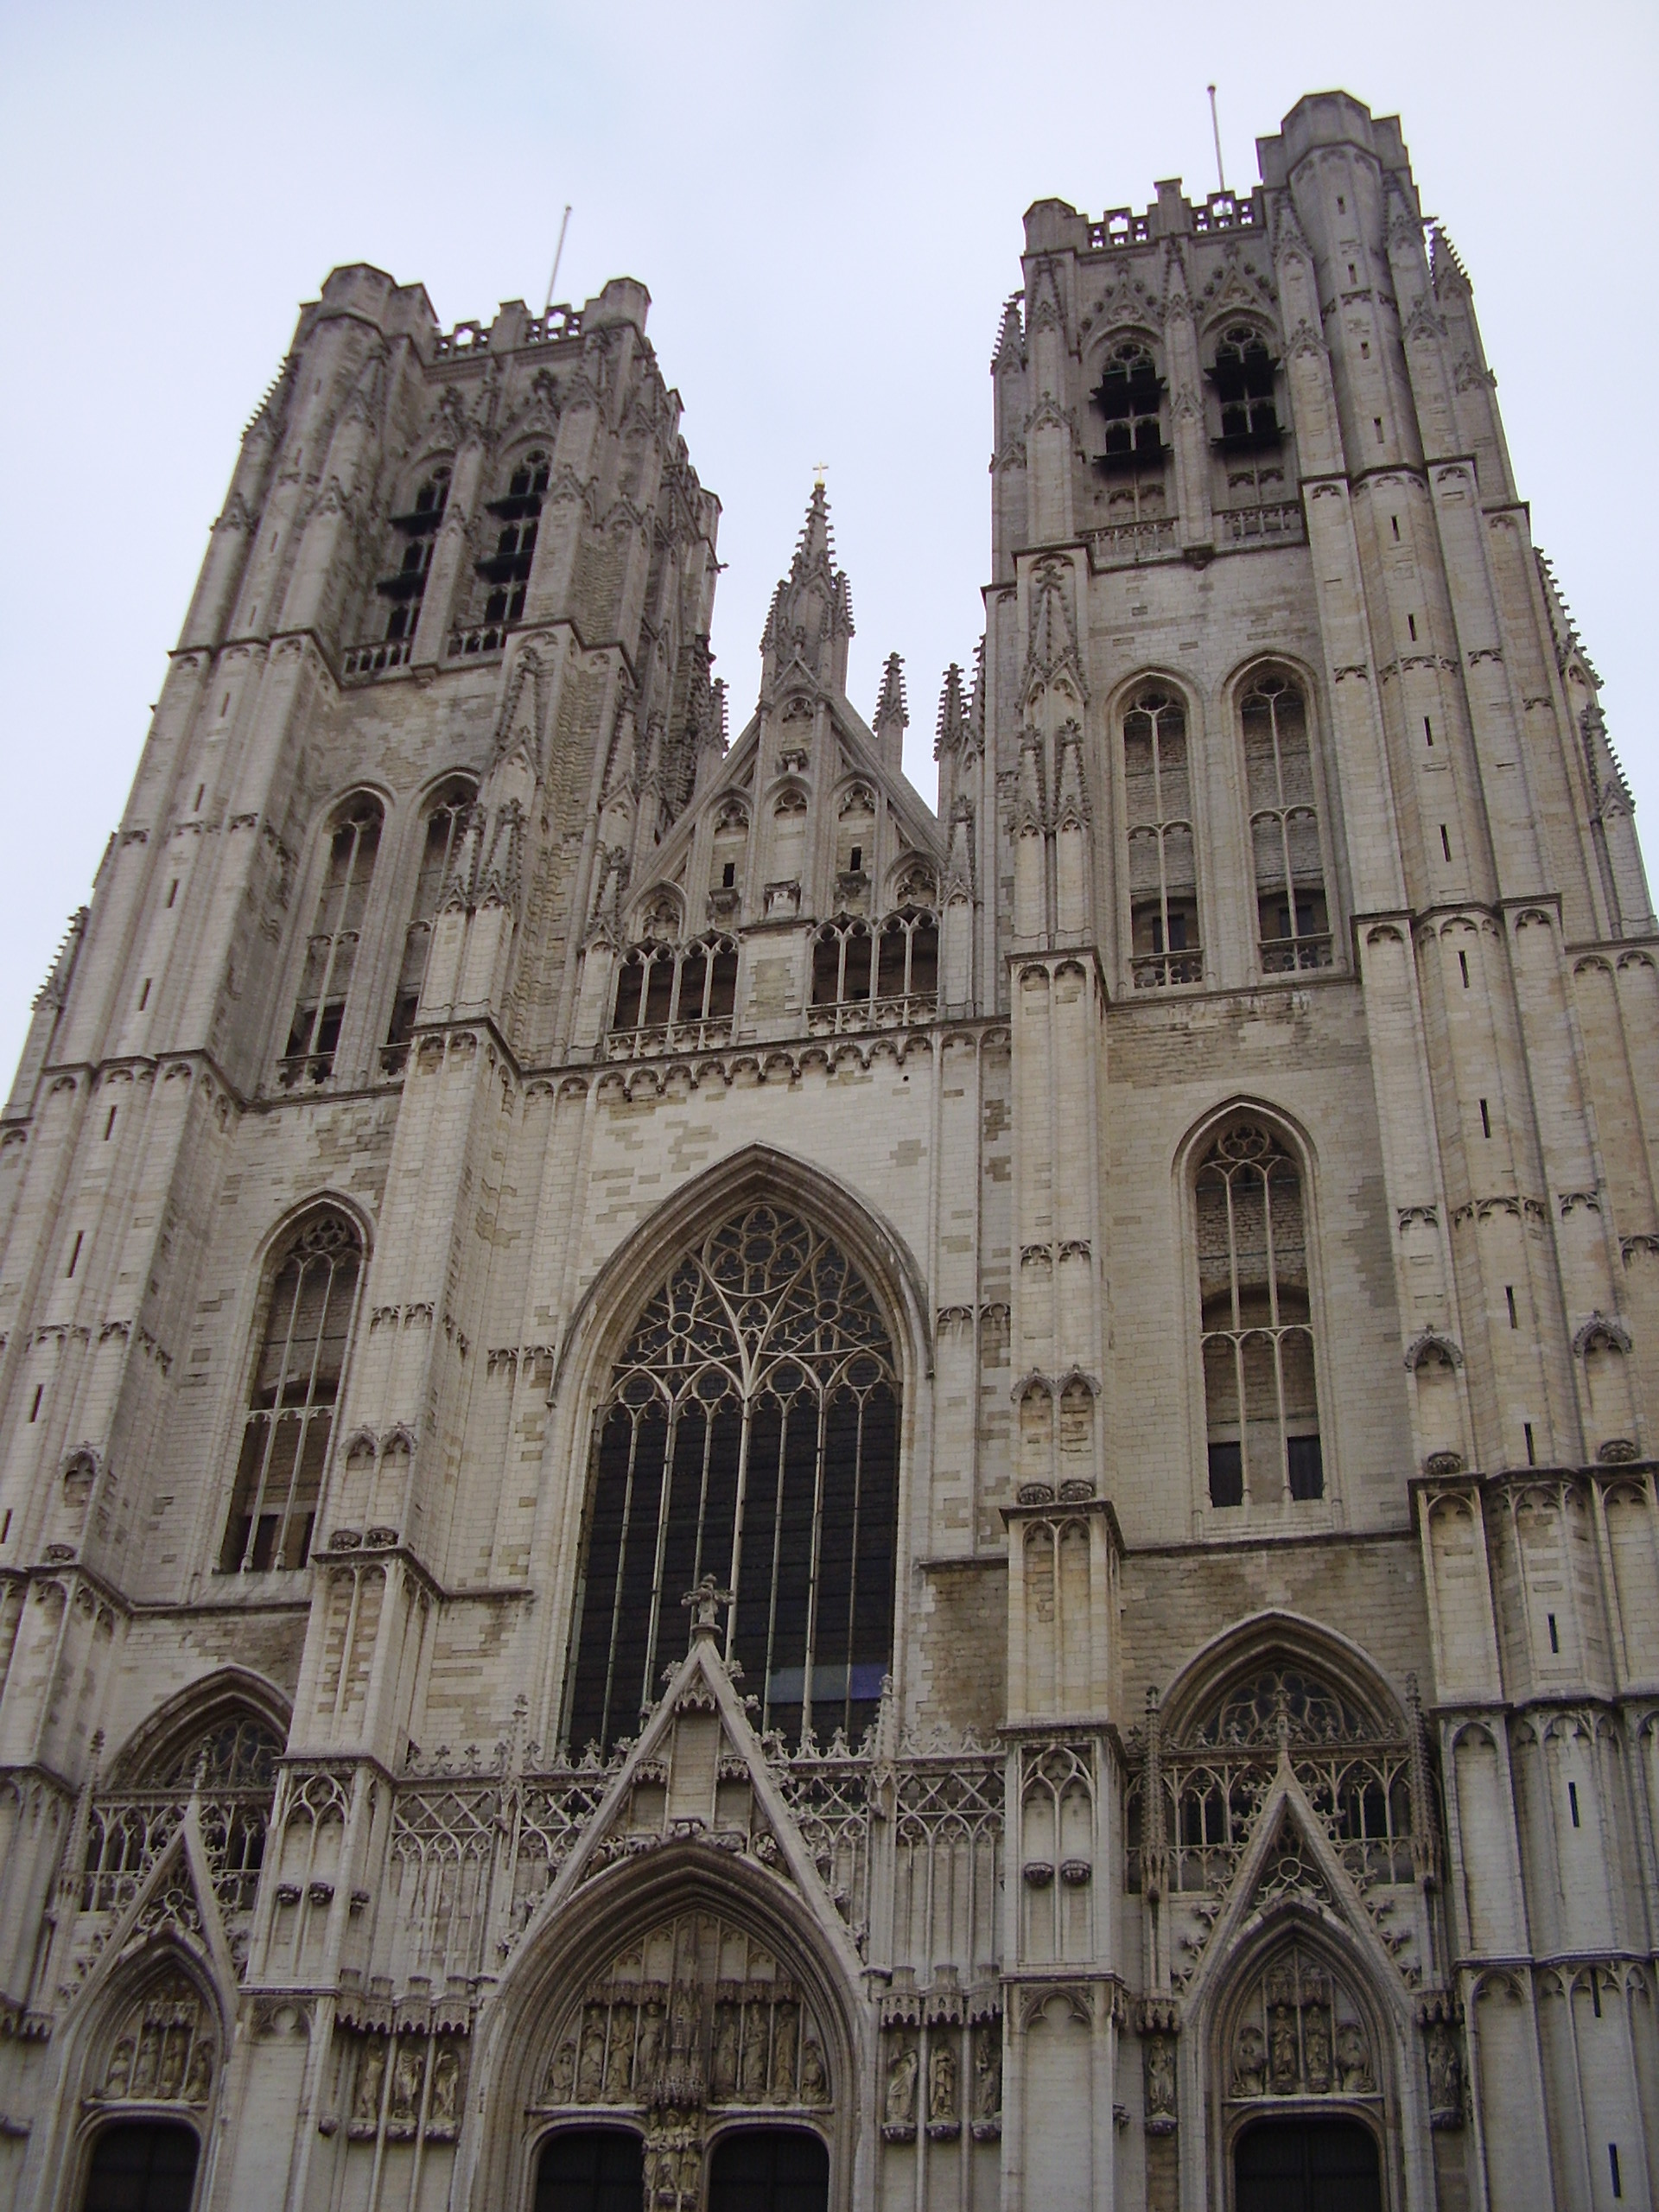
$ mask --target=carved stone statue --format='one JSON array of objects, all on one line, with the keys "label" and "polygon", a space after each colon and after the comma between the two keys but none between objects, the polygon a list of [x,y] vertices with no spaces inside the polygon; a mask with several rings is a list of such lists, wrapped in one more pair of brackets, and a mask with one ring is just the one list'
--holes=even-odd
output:
[{"label": "carved stone statue", "polygon": [[214,2053],[212,2042],[199,2032],[194,2041],[182,2091],[183,2101],[192,2105],[206,2104],[210,2094],[213,2071]]},{"label": "carved stone statue", "polygon": [[1235,2039],[1232,2094],[1235,2098],[1262,2096],[1264,2089],[1266,2050],[1262,2030],[1251,2020],[1240,2026]]},{"label": "carved stone statue", "polygon": [[809,2106],[822,2106],[829,2102],[828,2083],[822,2051],[817,2042],[809,2038],[803,2044],[801,2055],[799,2091],[801,2102]]},{"label": "carved stone statue", "polygon": [[1375,2094],[1375,2083],[1371,2070],[1368,2047],[1363,2031],[1351,2021],[1338,2024],[1336,2035],[1336,2053],[1340,2088],[1344,2094]]},{"label": "carved stone statue", "polygon": [[741,2007],[723,2002],[716,2006],[715,2035],[711,2066],[711,2094],[716,2102],[724,2102],[734,2097],[737,2089],[741,2019]]},{"label": "carved stone statue", "polygon": [[784,2104],[794,2101],[796,2091],[795,2077],[799,2012],[794,2005],[784,2004],[774,2008],[771,2090],[772,2101]]},{"label": "carved stone statue", "polygon": [[1300,2082],[1295,2012],[1287,2005],[1275,2006],[1269,2016],[1268,2041],[1271,2088],[1276,2094],[1293,2094]]},{"label": "carved stone statue", "polygon": [[1306,2005],[1302,2017],[1303,2049],[1306,2089],[1314,2094],[1326,2094],[1332,2087],[1332,2048],[1329,2015],[1322,2005]]},{"label": "carved stone statue", "polygon": [[102,2094],[108,2099],[122,2099],[128,2094],[135,2056],[135,2046],[131,2037],[124,2037],[117,2044],[111,2056]]},{"label": "carved stone statue", "polygon": [[373,2133],[378,2127],[382,2092],[386,2063],[386,2047],[384,2038],[373,2036],[365,2042],[359,2061],[350,2120],[350,2133]]},{"label": "carved stone statue", "polygon": [[751,2004],[744,2008],[745,2025],[741,2068],[740,2094],[745,2103],[759,2104],[766,2100],[768,2067],[768,2032],[767,2007],[762,2004]]},{"label": "carved stone statue", "polygon": [[1148,2119],[1173,2116],[1177,2105],[1176,2069],[1172,2039],[1166,2035],[1155,2034],[1147,2037],[1144,2045],[1146,2111]]},{"label": "carved stone statue", "polygon": [[459,2130],[460,2062],[453,2044],[442,2045],[433,2063],[429,2102],[427,2135],[435,2140],[451,2140]]},{"label": "carved stone statue", "polygon": [[887,2063],[884,2107],[884,2124],[889,2130],[911,2131],[915,2127],[917,2088],[920,2058],[914,2042],[906,2037],[895,2041]]},{"label": "carved stone statue", "polygon": [[648,2099],[658,2078],[666,2022],[665,2009],[660,2000],[652,1999],[640,2011],[635,2068],[635,2082],[639,2096]]},{"label": "carved stone statue", "polygon": [[948,2029],[934,2032],[930,2046],[928,2072],[928,2120],[931,2128],[955,2128],[958,2123],[957,2099],[958,2066],[954,2034]]},{"label": "carved stone statue", "polygon": [[1429,2082],[1431,2114],[1433,2124],[1443,2126],[1451,2120],[1461,2120],[1463,2100],[1462,2063],[1456,2030],[1446,2021],[1431,2021],[1426,2029],[1426,2060]]},{"label": "carved stone statue", "polygon": [[417,2116],[424,2071],[425,2052],[423,2037],[407,2037],[400,2041],[393,2067],[391,2091],[388,2107],[387,2136],[404,2137],[413,2132]]},{"label": "carved stone statue", "polygon": [[976,2030],[974,2050],[974,2115],[976,2122],[988,2122],[1001,2115],[1002,2049],[1000,2023],[994,2021],[980,2024]]},{"label": "carved stone statue", "polygon": [[550,2066],[546,2093],[548,2101],[556,2105],[571,2102],[576,2061],[576,2045],[573,2037],[566,2037],[556,2049]]},{"label": "carved stone statue", "polygon": [[576,2080],[576,2100],[583,2103],[600,2101],[603,2088],[606,2032],[606,2018],[603,2007],[589,2006],[585,2009]]},{"label": "carved stone statue", "polygon": [[611,2102],[627,2102],[631,2088],[634,2016],[631,2008],[618,2005],[612,2008],[610,2041],[605,2085],[605,2101]]}]

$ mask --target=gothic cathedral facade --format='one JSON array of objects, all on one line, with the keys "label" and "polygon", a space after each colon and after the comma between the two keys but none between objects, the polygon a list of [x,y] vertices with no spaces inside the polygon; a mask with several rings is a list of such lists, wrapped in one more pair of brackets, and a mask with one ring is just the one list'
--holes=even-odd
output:
[{"label": "gothic cathedral facade", "polygon": [[894,655],[868,721],[846,692],[852,606],[820,486],[769,612],[756,709],[734,741],[709,651],[719,504],[694,473],[632,280],[572,308],[440,330],[420,287],[336,269],[250,424],[117,834],[41,995],[0,1139],[0,2194],[30,2212],[1517,2212],[1652,2202],[1659,2178],[1659,933],[1595,678],[1514,483],[1464,268],[1422,215],[1398,124],[1337,92],[1306,98],[1260,146],[1256,188],[1105,214],[1039,201],[995,345],[992,552],[980,650],[944,678],[936,810],[903,778],[906,681]]}]

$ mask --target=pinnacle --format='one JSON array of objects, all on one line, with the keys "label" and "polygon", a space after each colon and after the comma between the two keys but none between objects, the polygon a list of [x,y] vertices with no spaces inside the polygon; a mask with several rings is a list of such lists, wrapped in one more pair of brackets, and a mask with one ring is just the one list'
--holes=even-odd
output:
[{"label": "pinnacle", "polygon": [[1431,231],[1431,276],[1437,296],[1440,291],[1443,277],[1448,275],[1467,292],[1472,289],[1466,272],[1446,230],[1437,222]]},{"label": "pinnacle", "polygon": [[1018,359],[1022,335],[1020,308],[1022,294],[1015,293],[1004,303],[992,364],[994,370],[1007,359]]},{"label": "pinnacle", "polygon": [[909,722],[902,657],[895,652],[889,656],[886,663],[881,690],[876,709],[873,728],[879,729],[884,722],[896,716],[901,726],[907,727]]},{"label": "pinnacle", "polygon": [[945,672],[936,728],[935,760],[940,759],[944,753],[958,751],[966,731],[966,721],[962,690],[962,671],[959,664],[952,662]]}]

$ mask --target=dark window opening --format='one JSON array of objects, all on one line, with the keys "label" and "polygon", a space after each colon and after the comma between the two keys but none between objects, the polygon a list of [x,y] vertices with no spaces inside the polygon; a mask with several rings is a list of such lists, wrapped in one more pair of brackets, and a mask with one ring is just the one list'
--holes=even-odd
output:
[{"label": "dark window opening", "polygon": [[342,1376],[361,1258],[358,1233],[343,1217],[331,1212],[315,1217],[291,1244],[272,1282],[260,1348],[254,1370],[232,1499],[220,1560],[222,1572],[298,1569],[308,1560]]},{"label": "dark window opening", "polygon": [[938,988],[938,936],[937,918],[927,910],[906,906],[888,915],[875,931],[861,918],[842,916],[821,926],[812,943],[811,1005],[814,1009],[858,1007],[902,1008],[913,1001],[934,1001]]},{"label": "dark window opening", "polygon": [[650,1032],[652,1043],[671,1043],[697,1025],[716,1022],[729,1026],[735,1010],[738,950],[734,938],[711,934],[677,947],[651,939],[632,947],[618,972],[610,1033],[643,1046]]},{"label": "dark window opening", "polygon": [[1506,1285],[1504,1293],[1508,1313],[1509,1325],[1513,1330],[1518,1330],[1518,1317],[1516,1298],[1513,1286]]},{"label": "dark window opening", "polygon": [[1536,1465],[1535,1445],[1533,1425],[1529,1421],[1523,1423],[1523,1436],[1528,1465]]},{"label": "dark window opening", "polygon": [[1317,1500],[1323,1496],[1323,1473],[1319,1437],[1316,1434],[1290,1437],[1287,1440],[1287,1474],[1290,1494],[1293,1499],[1301,1501]]},{"label": "dark window opening", "polygon": [[1232,1507],[1243,1504],[1243,1446],[1236,1441],[1212,1441],[1208,1446],[1209,1486],[1211,1504],[1217,1507]]},{"label": "dark window opening", "polygon": [[828,2212],[830,2164],[827,2147],[818,2137],[799,2128],[750,2128],[726,2135],[715,2146],[710,2164],[707,2212]]},{"label": "dark window opening", "polygon": [[1447,826],[1442,823],[1440,827],[1440,834],[1444,860],[1449,863],[1452,858]]},{"label": "dark window opening", "polygon": [[1581,1826],[1580,1806],[1576,1783],[1570,1780],[1567,1786],[1571,1823],[1573,1827],[1578,1828]]},{"label": "dark window opening", "polygon": [[1429,747],[1433,747],[1434,742],[1431,718],[1425,715],[1423,724],[1426,741],[1426,745]]},{"label": "dark window opening", "polygon": [[543,2146],[537,2165],[534,2212],[642,2212],[644,2202],[643,2144],[639,2136],[619,2128],[586,2128],[562,2131],[550,2137]]},{"label": "dark window opening", "polygon": [[1478,1101],[1484,1139],[1490,1140],[1491,1135],[1491,1118],[1488,1101],[1483,1098]]},{"label": "dark window opening", "polygon": [[446,467],[435,471],[417,490],[411,510],[391,518],[391,527],[406,540],[395,571],[376,582],[376,594],[391,601],[386,635],[388,642],[414,636],[430,569],[436,534],[444,517],[451,474]]},{"label": "dark window opening", "polygon": [[1551,1651],[1554,1654],[1559,1654],[1560,1644],[1556,1615],[1551,1613],[1547,1616],[1547,1625]]},{"label": "dark window opening", "polygon": [[722,864],[721,877],[721,887],[728,889],[735,887],[735,862],[727,861]]},{"label": "dark window opening", "polygon": [[37,1421],[43,1396],[43,1384],[37,1384],[33,1393],[29,1417],[29,1423],[33,1424]]},{"label": "dark window opening", "polygon": [[72,1279],[74,1274],[84,1242],[84,1231],[77,1231],[74,1239],[66,1272],[66,1276]]},{"label": "dark window opening", "polygon": [[584,1549],[580,1627],[572,1644],[566,1738],[573,1751],[633,1733],[686,1643],[682,1596],[706,1573],[734,1594],[725,1640],[759,1706],[756,1722],[797,1742],[809,1728],[821,1742],[840,1730],[855,1746],[874,1721],[891,1653],[896,1527],[899,1393],[891,1342],[869,1288],[836,1247],[792,1214],[764,1204],[706,1238],[653,1296],[614,1370],[609,1400],[598,1416]]},{"label": "dark window opening", "polygon": [[1274,448],[1282,441],[1274,401],[1276,365],[1262,337],[1247,325],[1229,328],[1217,346],[1212,377],[1220,409],[1221,435],[1217,443],[1223,452],[1243,452]]},{"label": "dark window opening", "polygon": [[1122,737],[1130,906],[1130,954],[1134,987],[1138,989],[1199,982],[1204,975],[1198,930],[1195,842],[1192,827],[1185,716],[1180,700],[1158,689],[1142,690],[1124,719]]},{"label": "dark window opening", "polygon": [[1104,444],[1094,459],[1096,468],[1109,474],[1146,465],[1161,467],[1165,454],[1160,429],[1161,383],[1149,351],[1141,343],[1130,340],[1117,346],[1106,361],[1101,382],[1090,397],[1105,419]]},{"label": "dark window opening", "polygon": [[99,2136],[93,2146],[80,2212],[189,2212],[200,2146],[194,2130],[180,2123],[143,2121],[113,2125]]},{"label": "dark window opening", "polygon": [[505,494],[487,503],[486,511],[501,524],[494,553],[475,564],[475,572],[492,587],[486,601],[484,619],[486,623],[515,621],[522,616],[537,536],[539,518],[549,482],[550,465],[547,454],[537,450],[526,456],[512,470]]}]

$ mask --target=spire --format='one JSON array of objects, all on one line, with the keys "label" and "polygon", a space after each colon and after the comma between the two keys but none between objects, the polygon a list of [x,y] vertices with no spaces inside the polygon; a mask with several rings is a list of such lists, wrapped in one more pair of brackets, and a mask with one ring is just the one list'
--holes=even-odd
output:
[{"label": "spire", "polygon": [[1017,368],[1021,365],[1023,338],[1021,318],[1021,294],[1016,292],[1004,303],[992,364],[993,373],[1007,367]]},{"label": "spire", "polygon": [[872,726],[883,762],[895,772],[901,772],[904,733],[909,723],[902,658],[895,652],[887,659],[881,690]]},{"label": "spire", "polygon": [[763,696],[768,695],[793,664],[798,664],[809,678],[828,690],[844,692],[849,642],[854,633],[849,587],[844,572],[836,569],[826,493],[822,482],[815,483],[790,571],[774,595],[761,642],[763,658]]},{"label": "spire", "polygon": [[1442,296],[1448,289],[1459,288],[1467,295],[1472,293],[1470,280],[1445,229],[1437,224],[1431,232],[1431,277],[1436,297]]},{"label": "spire", "polygon": [[975,648],[974,670],[969,711],[969,734],[970,742],[976,752],[983,753],[985,741],[986,709],[985,637],[982,635]]}]

